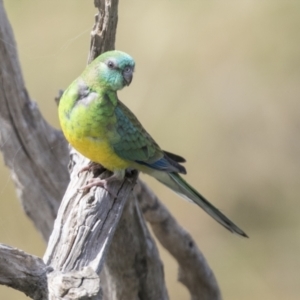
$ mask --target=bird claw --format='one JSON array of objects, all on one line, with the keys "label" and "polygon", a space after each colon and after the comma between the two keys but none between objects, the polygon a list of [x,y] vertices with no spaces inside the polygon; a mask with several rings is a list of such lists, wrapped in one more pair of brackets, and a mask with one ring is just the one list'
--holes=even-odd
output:
[{"label": "bird claw", "polygon": [[138,171],[135,169],[126,169],[126,174],[127,176],[125,177],[126,179],[130,184],[136,181],[136,179]]},{"label": "bird claw", "polygon": [[[124,179],[125,171],[121,170],[122,171],[117,171],[113,173],[110,177],[103,179],[102,179],[98,177],[90,179],[84,186],[78,189],[79,192],[84,192],[95,186],[99,186],[103,188],[110,194],[115,198],[118,196],[108,188],[108,182],[115,181],[121,181]],[[100,169],[104,169],[101,165],[93,162],[90,162],[90,163],[79,171],[78,175],[82,172],[84,171],[88,171],[92,170],[94,173]]]},{"label": "bird claw", "polygon": [[98,186],[103,188],[104,189],[111,195],[115,198],[117,197],[117,194],[116,194],[109,189],[107,185],[107,179],[94,178],[89,180],[88,180],[86,185],[85,185],[78,189],[78,192],[84,192],[96,186],[97,188]]},{"label": "bird claw", "polygon": [[80,175],[80,174],[86,171],[88,172],[92,171],[93,173],[98,170],[105,170],[100,164],[93,162],[89,162],[86,166],[80,169],[77,174],[78,178]]}]

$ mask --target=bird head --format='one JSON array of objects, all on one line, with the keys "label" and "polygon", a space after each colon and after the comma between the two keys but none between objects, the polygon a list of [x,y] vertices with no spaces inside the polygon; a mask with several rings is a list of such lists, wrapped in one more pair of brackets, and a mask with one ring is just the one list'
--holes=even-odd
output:
[{"label": "bird head", "polygon": [[133,58],[127,54],[123,52],[114,50],[116,51],[109,51],[102,54],[96,59],[92,63],[96,67],[97,77],[101,83],[110,89],[114,91],[121,90],[124,86],[129,86],[132,80],[135,64]]}]

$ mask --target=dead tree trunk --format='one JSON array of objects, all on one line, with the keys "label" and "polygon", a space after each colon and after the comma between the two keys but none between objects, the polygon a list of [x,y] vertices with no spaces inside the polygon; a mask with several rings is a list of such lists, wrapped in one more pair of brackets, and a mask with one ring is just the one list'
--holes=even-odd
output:
[{"label": "dead tree trunk", "polygon": [[[135,188],[138,173],[132,174],[129,181],[127,176],[123,183],[113,182],[110,187],[118,196],[115,200],[104,190],[100,188],[93,189],[87,193],[79,193],[78,188],[91,176],[107,176],[106,172],[77,176],[78,172],[89,161],[71,148],[69,153],[67,144],[60,132],[54,129],[43,119],[36,104],[32,102],[25,88],[17,55],[12,31],[5,13],[2,0],[0,2],[0,145],[6,165],[10,168],[17,192],[26,213],[49,244],[43,260],[8,246],[0,245],[0,283],[18,289],[33,299],[169,299],[165,285],[163,267],[154,241],[145,223],[145,218],[150,224],[154,233],[165,248],[175,257],[179,265],[179,280],[189,288],[191,299],[221,299],[219,288],[211,270],[189,234],[185,232],[145,184],[139,181]],[[118,0],[94,0],[98,11],[91,37],[91,43],[88,63],[103,52],[114,48],[117,20]],[[67,167],[69,157],[70,184]],[[62,195],[68,186],[62,201]]]}]

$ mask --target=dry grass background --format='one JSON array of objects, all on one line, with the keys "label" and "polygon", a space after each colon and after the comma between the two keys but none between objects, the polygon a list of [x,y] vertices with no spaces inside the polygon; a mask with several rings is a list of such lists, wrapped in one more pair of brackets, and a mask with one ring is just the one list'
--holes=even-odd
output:
[{"label": "dry grass background", "polygon": [[[299,204],[300,188],[300,143],[299,139],[300,119],[300,35],[300,1],[191,1],[149,1],[127,0],[120,3],[117,49],[128,52],[135,58],[137,66],[134,80],[131,86],[120,93],[120,97],[134,112],[163,148],[187,157],[188,180],[249,234],[250,240],[242,239],[227,232],[196,207],[178,198],[162,186],[150,179],[149,183],[180,222],[194,237],[211,265],[222,289],[224,299],[238,300],[269,299],[299,299],[300,287],[300,238]],[[14,30],[24,76],[30,95],[38,104],[47,120],[55,127],[59,127],[54,96],[80,74],[86,63],[90,29],[93,23],[94,10],[92,1],[32,1],[4,0],[5,5]],[[0,173],[0,241],[42,257],[45,247],[43,241],[23,212],[18,202],[9,173],[1,158]],[[185,288],[176,282],[176,264],[165,251],[161,249],[170,296],[174,300],[189,299]],[[5,287],[0,287],[0,298],[22,300],[26,296]]]}]

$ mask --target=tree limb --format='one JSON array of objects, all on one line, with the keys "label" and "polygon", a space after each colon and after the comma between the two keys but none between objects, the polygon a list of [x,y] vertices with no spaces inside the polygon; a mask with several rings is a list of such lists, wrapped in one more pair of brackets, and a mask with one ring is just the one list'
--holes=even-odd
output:
[{"label": "tree limb", "polygon": [[33,299],[39,300],[40,299],[47,299],[48,295],[47,280],[47,274],[52,268],[46,265],[45,265],[41,259],[32,255],[30,255],[20,250],[1,244],[0,245],[0,284],[6,285],[13,288],[25,293],[25,294]]},{"label": "tree limb", "polygon": [[[151,237],[145,225],[138,208],[133,197],[127,205],[127,209],[123,213],[122,222],[118,225],[117,218],[108,230],[103,230],[100,235],[107,238],[106,250],[110,246],[110,250],[105,265],[105,270],[101,276],[105,293],[106,299],[120,299],[120,297],[127,299],[135,299],[141,294],[147,294],[149,299],[168,299],[163,276],[163,270],[155,244]],[[99,11],[91,36],[91,45],[89,62],[104,51],[110,50],[114,49],[114,45],[117,22],[117,9],[118,1],[106,1],[104,6],[104,1],[94,1]],[[112,241],[110,245],[111,238],[117,226],[117,233]],[[132,274],[126,281],[124,274]],[[123,197],[121,204],[124,205],[127,197]],[[98,264],[97,271],[101,271],[101,264]],[[101,211],[107,210],[102,204]],[[114,191],[113,187],[109,186],[110,190]],[[132,189],[135,184],[131,184]],[[95,198],[99,195],[94,194]],[[111,214],[111,210],[107,213]]]},{"label": "tree limb", "polygon": [[104,269],[101,275],[101,279],[103,283],[104,296],[104,300],[133,299],[165,300],[169,299],[167,291],[164,282],[164,277],[163,266],[160,260],[158,251],[155,243],[146,225],[135,196],[132,194],[125,207],[121,220],[118,226],[112,243],[109,249]]},{"label": "tree limb", "polygon": [[10,169],[15,186],[23,207],[28,216],[33,222],[35,226],[41,233],[45,240],[49,238],[60,202],[61,198],[69,180],[69,176],[67,171],[68,153],[67,144],[61,132],[54,129],[44,120],[36,104],[31,101],[25,87],[19,62],[12,30],[4,10],[3,1],[0,0],[0,58],[1,64],[0,75],[0,150],[2,151],[5,163]]},{"label": "tree limb", "polygon": [[[65,272],[55,271],[48,274],[48,279],[49,293],[45,299],[46,300],[59,300],[63,299],[74,300],[102,300],[102,294],[100,288],[100,280],[98,274],[90,267],[85,267],[78,271]],[[38,300],[44,300],[43,298]]]},{"label": "tree limb", "polygon": [[[78,171],[89,161],[74,150],[72,150],[71,155],[73,167],[70,184],[62,201],[51,237],[44,258],[46,264],[52,266],[55,271],[68,272],[70,277],[84,270],[88,266],[100,275],[105,260],[105,268],[101,276],[101,285],[104,290],[104,299],[136,299],[142,295],[150,300],[168,299],[167,291],[164,284],[163,269],[155,243],[151,237],[135,199],[131,192],[135,184],[137,173],[131,178],[127,176],[124,182],[111,182],[108,187],[112,194],[118,194],[116,199],[109,193],[101,188],[92,189],[87,193],[78,192],[77,189],[84,184],[86,180],[92,177],[92,173],[84,173],[78,177]],[[66,289],[60,288],[56,281],[50,281],[49,286],[50,298],[56,299],[59,295],[64,294]]]},{"label": "tree limb", "polygon": [[150,224],[155,235],[159,241],[170,253],[178,262],[179,268],[178,280],[182,282],[189,290],[192,300],[202,299],[205,300],[221,300],[221,294],[215,277],[206,260],[191,237],[189,233],[184,230],[177,222],[174,218],[153,192],[140,180],[136,188],[137,197],[145,218]]},{"label": "tree limb", "polygon": [[[42,299],[49,292],[49,299],[102,299],[98,274],[103,270],[100,278],[104,293],[104,299],[168,299],[164,281],[163,269],[156,246],[147,229],[135,196],[131,193],[136,177],[127,177],[123,183],[110,183],[108,188],[119,196],[115,199],[101,188],[92,189],[87,193],[78,193],[77,189],[96,174],[86,172],[77,177],[78,171],[89,161],[73,150],[71,154],[71,181],[60,208],[44,259],[54,270],[45,266],[40,259],[24,254],[34,266],[40,266],[43,272],[47,273],[48,288],[31,295],[34,299]],[[11,170],[17,190],[25,210],[43,236],[47,240],[51,231],[61,197],[69,179],[66,166],[68,158],[67,144],[61,133],[50,126],[42,117],[36,105],[30,99],[25,89],[18,60],[12,31],[4,11],[2,0],[0,0],[0,108],[1,148],[6,163]],[[189,289],[193,299],[216,299],[220,299],[220,294],[214,277],[205,260],[187,233],[180,227],[163,206],[159,205],[154,214],[153,203],[158,200],[143,183],[138,194],[139,201],[146,217],[160,241],[178,260],[180,267],[180,279]],[[95,5],[99,11],[91,36],[91,46],[89,62],[101,53],[114,48],[117,19],[117,0],[95,0]],[[15,284],[0,277],[0,283],[9,285],[25,292],[21,284]],[[7,252],[2,260],[3,270],[11,268],[12,275],[15,269],[5,259]],[[21,270],[27,266],[21,255],[19,262]],[[41,288],[46,279],[41,275]],[[152,212],[150,215],[145,207],[151,207]],[[18,254],[11,260],[17,262]]]},{"label": "tree limb", "polygon": [[136,180],[136,175],[129,180],[125,179],[123,182],[113,181],[109,187],[111,193],[118,195],[116,199],[112,195],[102,188],[94,188],[87,192],[81,192],[77,189],[84,185],[87,178],[92,177],[92,174],[87,174],[77,175],[83,165],[88,163],[88,160],[72,149],[72,160],[74,167],[70,183],[60,206],[53,230],[44,258],[45,263],[52,266],[56,270],[64,271],[79,270],[86,266],[90,266],[99,274],[104,263],[104,259],[121,216],[127,199],[132,190]]},{"label": "tree limb", "polygon": [[104,0],[94,0],[95,7],[99,8],[98,9],[98,13],[95,17],[95,23],[91,35],[90,51],[89,52],[88,63],[95,59],[98,55],[109,50],[113,50],[115,46],[115,41],[116,33],[118,18],[118,0],[102,1]]},{"label": "tree limb", "polygon": [[84,268],[80,271],[67,273],[67,272],[53,271],[52,267],[48,266],[39,258],[12,247],[0,244],[0,284],[6,285],[22,292],[33,299],[37,300],[60,299],[101,299],[100,288],[100,283],[99,276],[95,273],[91,267]]}]

